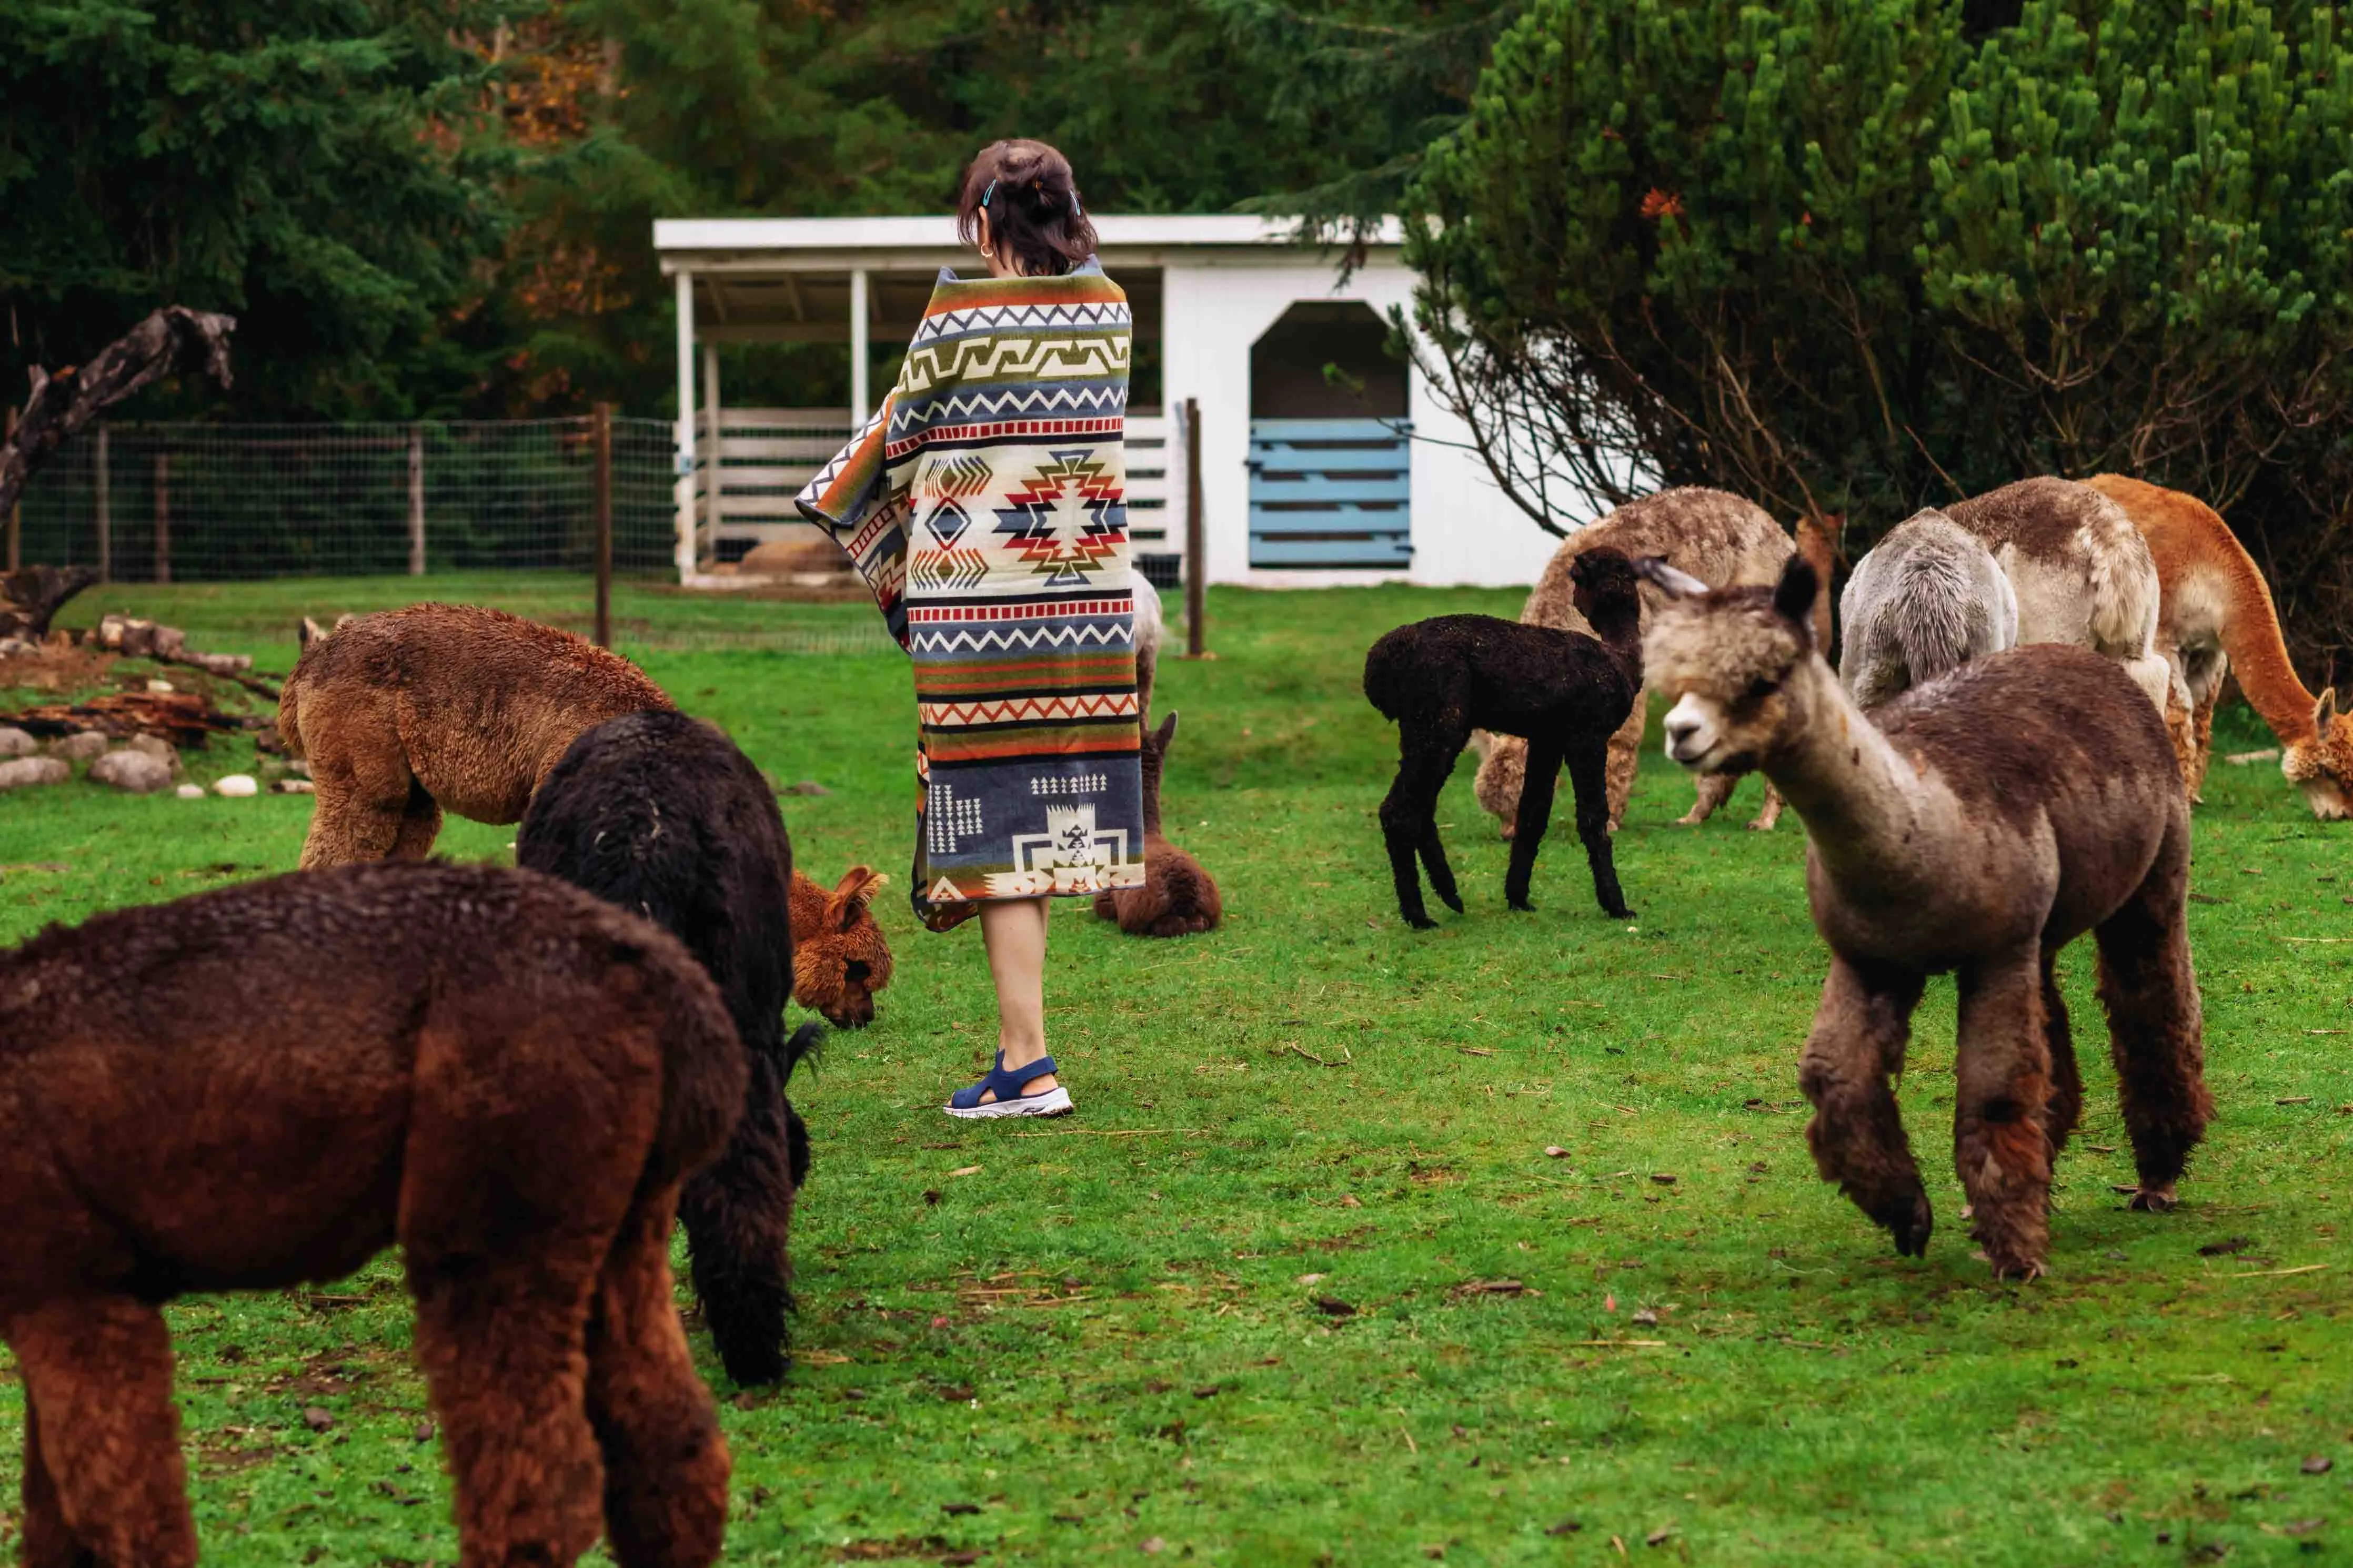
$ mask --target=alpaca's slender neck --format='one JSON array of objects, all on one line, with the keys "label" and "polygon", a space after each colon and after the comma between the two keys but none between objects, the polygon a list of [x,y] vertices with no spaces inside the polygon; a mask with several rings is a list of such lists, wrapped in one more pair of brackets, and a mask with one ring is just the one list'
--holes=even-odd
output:
[{"label": "alpaca's slender neck", "polygon": [[1640,599],[1630,599],[1622,605],[1595,606],[1598,614],[1581,609],[1595,636],[1621,665],[1630,671],[1641,670],[1642,631]]},{"label": "alpaca's slender neck", "polygon": [[1147,837],[1163,836],[1160,784],[1164,763],[1161,756],[1147,742],[1139,755],[1143,824]]},{"label": "alpaca's slender neck", "polygon": [[1854,704],[1828,666],[1817,656],[1808,656],[1784,689],[1788,699],[1803,704],[1804,721],[1788,742],[1764,759],[1760,767],[1805,823],[1818,858],[1838,881],[1881,876],[1887,868],[1914,863],[1920,847],[1915,839],[1921,827],[1921,776]]},{"label": "alpaca's slender neck", "polygon": [[2316,700],[2292,668],[2270,592],[2251,557],[2222,570],[2230,605],[2218,638],[2249,701],[2284,744],[2308,742],[2317,736],[2314,721]]}]

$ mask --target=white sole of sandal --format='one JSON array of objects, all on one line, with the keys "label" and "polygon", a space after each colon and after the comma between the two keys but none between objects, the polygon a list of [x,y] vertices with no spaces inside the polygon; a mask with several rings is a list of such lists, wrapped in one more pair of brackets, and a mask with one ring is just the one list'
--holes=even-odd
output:
[{"label": "white sole of sandal", "polygon": [[945,1114],[957,1119],[980,1120],[1016,1117],[1051,1117],[1069,1113],[1075,1108],[1066,1087],[1058,1085],[1043,1094],[981,1104],[968,1109],[943,1106]]}]

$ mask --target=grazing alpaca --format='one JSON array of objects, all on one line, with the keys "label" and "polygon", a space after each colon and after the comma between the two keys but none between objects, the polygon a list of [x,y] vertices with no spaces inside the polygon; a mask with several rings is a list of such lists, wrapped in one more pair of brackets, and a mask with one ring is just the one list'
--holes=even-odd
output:
[{"label": "grazing alpaca", "polygon": [[1555,780],[1566,762],[1575,795],[1577,823],[1602,910],[1614,918],[1630,918],[1617,880],[1608,827],[1605,773],[1610,738],[1621,729],[1642,687],[1638,578],[1623,553],[1606,547],[1582,552],[1569,564],[1577,611],[1599,637],[1474,615],[1440,616],[1401,627],[1381,637],[1369,651],[1363,682],[1374,708],[1399,725],[1401,766],[1379,812],[1401,914],[1411,927],[1430,928],[1414,861],[1418,850],[1439,898],[1458,914],[1464,910],[1439,837],[1435,813],[1440,795],[1475,725],[1525,739],[1532,763],[1520,800],[1506,881],[1508,907],[1526,911],[1534,861],[1549,821]]},{"label": "grazing alpaca", "polygon": [[1777,783],[1807,826],[1809,901],[1832,963],[1803,1058],[1799,1084],[1817,1111],[1807,1135],[1818,1166],[1910,1255],[1925,1251],[1933,1219],[1888,1081],[1902,1070],[1911,1016],[1928,974],[1955,971],[1959,985],[1955,1149],[1977,1236],[1998,1277],[2033,1277],[2044,1268],[2051,1161],[2078,1121],[2082,1089],[2053,962],[2069,941],[2094,931],[2123,1110],[2141,1183],[2133,1207],[2164,1209],[2212,1110],[2203,1080],[2200,1011],[2186,931],[2189,816],[2161,719],[2113,661],[2075,647],[2032,646],[1974,660],[1864,716],[1819,656],[1808,617],[1819,592],[1811,566],[1793,561],[1777,588],[1715,590],[1662,569],[1655,578],[1682,599],[1656,620],[1644,648],[1652,679],[1676,700],[1666,720],[1669,756],[1700,772],[1751,760]]},{"label": "grazing alpaca", "polygon": [[786,1096],[793,1068],[815,1043],[818,1026],[807,1024],[787,1042],[781,1021],[795,972],[788,900],[792,850],[771,789],[748,758],[714,727],[672,711],[647,711],[612,720],[580,735],[534,795],[517,836],[517,864],[564,879],[670,931],[705,968],[731,1012],[750,1073],[743,1113],[719,1159],[690,1177],[679,1200],[696,1291],[723,1363],[738,1384],[776,1383],[786,1370],[786,1320],[791,1304],[788,1238],[795,1199],[809,1167],[807,1130]]},{"label": "grazing alpaca", "polygon": [[[534,791],[582,732],[634,711],[674,711],[670,698],[626,660],[571,634],[488,608],[427,604],[338,621],[332,631],[303,622],[303,652],[281,692],[279,724],[290,754],[310,759],[316,789],[313,820],[300,862],[306,868],[385,858],[423,859],[431,850],[445,808],[475,821],[520,821]],[[798,999],[839,1027],[863,1026],[876,1016],[871,994],[887,985],[891,966],[887,943],[866,902],[882,879],[859,867],[830,897],[796,870],[791,905]]]},{"label": "grazing alpaca", "polygon": [[1840,618],[1845,633],[1838,667],[1841,680],[1860,707],[1868,710],[1957,668],[1967,660],[2008,649],[2017,642],[2018,611],[2014,591],[2000,565],[1981,541],[1932,509],[1921,511],[1892,530],[1857,563],[1840,600]]},{"label": "grazing alpaca", "polygon": [[2316,699],[2297,678],[2289,660],[2268,587],[2258,567],[2217,513],[2191,496],[2119,476],[2097,476],[2084,482],[2121,506],[2149,544],[2162,586],[2158,649],[2168,658],[2189,711],[2189,781],[2194,800],[2211,760],[2212,718],[2226,670],[2236,670],[2242,692],[2282,743],[2282,773],[2301,789],[2316,818],[2339,821],[2353,814],[2353,716],[2338,711],[2333,689]]},{"label": "grazing alpaca", "polygon": [[300,863],[304,869],[385,858],[422,859],[429,853],[445,809],[474,821],[519,822],[533,792],[580,732],[623,713],[675,707],[659,688],[625,659],[571,634],[493,610],[434,603],[353,618],[324,637],[310,637],[280,695],[279,728],[290,755],[309,760],[315,786],[314,815]]},{"label": "grazing alpaca", "polygon": [[2086,647],[2117,663],[2168,723],[2179,754],[2187,755],[2187,720],[2174,713],[2169,667],[2154,647],[2161,598],[2158,576],[2148,546],[2120,506],[2086,484],[2044,477],[2021,480],[1944,509],[1945,516],[1985,542],[2010,580],[2018,604],[2018,646],[2055,643]]},{"label": "grazing alpaca", "polygon": [[1126,934],[1168,937],[1204,933],[1215,928],[1222,917],[1222,903],[1216,883],[1196,859],[1166,839],[1162,826],[1161,787],[1167,751],[1176,728],[1178,715],[1172,710],[1157,730],[1145,732],[1139,756],[1142,775],[1145,879],[1142,888],[1101,891],[1092,907],[1099,917],[1115,921]]},{"label": "grazing alpaca", "polygon": [[163,1304],[185,1292],[270,1289],[343,1277],[397,1243],[416,1306],[415,1346],[452,1471],[463,1563],[571,1564],[602,1534],[623,1568],[702,1568],[723,1546],[729,1459],[710,1395],[696,1376],[673,1303],[669,1240],[681,1183],[723,1146],[744,1100],[743,1049],[712,981],[670,935],[578,889],[523,870],[403,863],[289,875],[51,929],[0,963],[0,1333],[14,1352],[26,1396],[22,1549],[25,1563],[184,1568],[196,1562]]},{"label": "grazing alpaca", "polygon": [[[1592,631],[1575,609],[1570,569],[1579,553],[1608,546],[1635,560],[1654,556],[1702,580],[1720,584],[1772,583],[1795,548],[1805,549],[1826,575],[1829,569],[1828,540],[1809,523],[1801,525],[1798,542],[1757,505],[1725,491],[1686,486],[1662,491],[1629,504],[1574,532],[1556,551],[1526,601],[1520,621],[1577,632]],[[1520,738],[1473,733],[1482,757],[1473,784],[1479,805],[1498,819],[1504,837],[1514,837],[1527,743]],[[1609,830],[1615,832],[1622,821],[1634,779],[1649,707],[1646,691],[1636,702],[1608,750]],[[1736,789],[1739,774],[1727,773],[1697,779],[1695,802],[1678,826],[1696,826],[1710,816]],[[1770,831],[1779,816],[1782,804],[1768,785],[1765,803],[1750,827]],[[1646,589],[1642,622],[1647,627],[1653,595]],[[1823,637],[1830,636],[1825,605]]]}]

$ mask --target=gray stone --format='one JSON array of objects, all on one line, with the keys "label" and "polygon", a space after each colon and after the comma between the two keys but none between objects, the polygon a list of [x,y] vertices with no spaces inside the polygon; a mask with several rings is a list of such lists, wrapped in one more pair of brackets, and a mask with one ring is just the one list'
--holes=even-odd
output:
[{"label": "gray stone", "polygon": [[145,754],[165,764],[175,777],[184,772],[179,754],[170,743],[158,736],[141,734],[132,737],[127,743],[129,749]]},{"label": "gray stone", "polygon": [[33,736],[22,729],[11,727],[0,727],[0,758],[31,755],[37,750],[37,743]]},{"label": "gray stone", "polygon": [[105,754],[109,748],[109,738],[97,731],[83,731],[63,737],[52,742],[49,748],[49,755],[70,763],[90,761]]},{"label": "gray stone", "polygon": [[172,786],[171,770],[167,764],[144,752],[127,749],[109,752],[92,762],[88,775],[92,782],[108,784],[127,793],[148,795]]},{"label": "gray stone", "polygon": [[72,775],[69,763],[56,757],[20,757],[0,763],[0,790],[64,782]]}]

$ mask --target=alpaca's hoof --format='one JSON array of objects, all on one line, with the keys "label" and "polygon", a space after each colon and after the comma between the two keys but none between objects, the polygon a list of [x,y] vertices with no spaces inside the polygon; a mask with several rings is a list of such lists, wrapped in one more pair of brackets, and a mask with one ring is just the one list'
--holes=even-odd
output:
[{"label": "alpaca's hoof", "polygon": [[1997,1258],[1988,1256],[1995,1279],[2004,1281],[2031,1282],[2042,1277],[2047,1271],[2044,1264],[2041,1259],[2022,1258]]},{"label": "alpaca's hoof", "polygon": [[1532,913],[1536,912],[1535,908],[1528,899],[1507,899],[1507,909],[1518,912]]},{"label": "alpaca's hoof", "polygon": [[1908,1213],[1892,1220],[1888,1226],[1899,1255],[1906,1257],[1924,1257],[1933,1232],[1934,1221],[1933,1211],[1924,1192],[1915,1194]]},{"label": "alpaca's hoof", "polygon": [[1704,816],[1694,811],[1675,819],[1672,825],[1679,826],[1697,826],[1703,825],[1706,819]]},{"label": "alpaca's hoof", "polygon": [[1615,907],[1603,905],[1605,917],[1616,921],[1630,921],[1636,918],[1636,911],[1621,904]]},{"label": "alpaca's hoof", "polygon": [[1778,826],[1778,817],[1770,819],[1761,817],[1751,820],[1746,826],[1750,832],[1771,832],[1776,830]]},{"label": "alpaca's hoof", "polygon": [[1515,836],[1515,826],[1511,823],[1504,823],[1499,826],[1499,837],[1507,842],[1513,840]]},{"label": "alpaca's hoof", "polygon": [[1424,931],[1437,929],[1437,921],[1424,914],[1406,914],[1402,918],[1407,925],[1412,929]]},{"label": "alpaca's hoof", "polygon": [[1458,892],[1440,890],[1438,895],[1444,905],[1456,914],[1465,913],[1465,907]]},{"label": "alpaca's hoof", "polygon": [[2159,1187],[2142,1186],[2130,1199],[2128,1206],[2131,1210],[2154,1213],[2169,1213],[2176,1208],[2178,1201],[2173,1185],[2168,1184]]}]

